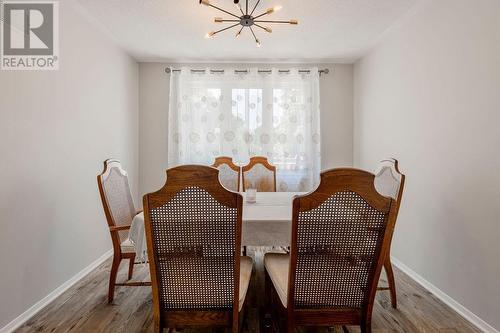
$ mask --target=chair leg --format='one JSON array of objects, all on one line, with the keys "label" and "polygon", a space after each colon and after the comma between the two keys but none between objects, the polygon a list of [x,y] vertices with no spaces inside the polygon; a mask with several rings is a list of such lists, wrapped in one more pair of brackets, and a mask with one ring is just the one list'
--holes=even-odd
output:
[{"label": "chair leg", "polygon": [[130,258],[129,265],[128,276],[128,280],[132,279],[134,266],[135,260],[135,254],[131,257]]},{"label": "chair leg", "polygon": [[362,327],[360,327],[361,329],[361,333],[371,333],[371,323],[364,322],[360,325]]},{"label": "chair leg", "polygon": [[385,261],[384,264],[384,268],[386,272],[389,287],[391,300],[391,304],[393,308],[397,308],[397,302],[396,289],[394,275],[391,261],[389,256]]},{"label": "chair leg", "polygon": [[153,332],[156,333],[164,333],[166,330],[166,333],[175,333],[176,331],[176,329],[174,328],[166,327],[161,323],[159,323],[155,322],[154,325]]},{"label": "chair leg", "polygon": [[110,276],[108,294],[108,302],[109,304],[113,302],[114,297],[114,293],[116,281],[117,274],[121,258],[117,256],[113,256],[113,263],[112,261]]},{"label": "chair leg", "polygon": [[[238,310],[238,308],[234,308],[236,309],[233,309],[231,331],[233,333],[239,333],[241,328],[240,327],[240,313]],[[218,330],[223,330],[220,332],[226,332],[226,328],[219,328],[215,331],[218,332],[220,331]]]},{"label": "chair leg", "polygon": [[264,285],[265,290],[264,297],[264,315],[261,319],[263,324],[261,327],[268,329],[270,329],[273,325],[273,321],[271,301],[272,296],[271,295],[273,286],[267,271],[264,267],[265,283],[264,282],[265,286]]},{"label": "chair leg", "polygon": [[243,331],[248,331],[248,326],[249,328],[248,321],[248,311],[246,303],[243,307],[243,308],[239,315],[240,317],[239,321],[239,325],[240,331],[245,332]]}]

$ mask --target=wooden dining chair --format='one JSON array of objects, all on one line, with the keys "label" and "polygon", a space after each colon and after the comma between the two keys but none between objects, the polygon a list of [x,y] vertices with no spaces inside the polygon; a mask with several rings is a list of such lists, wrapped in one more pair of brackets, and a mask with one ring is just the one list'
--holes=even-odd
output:
[{"label": "wooden dining chair", "polygon": [[129,259],[128,280],[132,279],[136,253],[134,246],[128,237],[128,231],[133,218],[140,211],[135,208],[130,190],[127,173],[123,169],[119,160],[113,159],[108,159],[104,161],[104,169],[102,173],[97,176],[97,181],[101,199],[110,233],[113,247],[113,258],[110,275],[108,294],[108,304],[113,302],[115,286],[142,286],[151,285],[151,282],[134,282],[116,283],[117,273],[122,259]]},{"label": "wooden dining chair", "polygon": [[256,156],[251,158],[248,164],[242,167],[243,191],[249,188],[254,188],[260,192],[276,192],[276,167],[269,163],[267,157],[260,156]]},{"label": "wooden dining chair", "polygon": [[274,318],[278,318],[282,328],[281,332],[293,332],[297,326],[318,326],[359,325],[362,332],[371,332],[371,321],[374,299],[381,270],[388,252],[394,226],[397,209],[396,201],[381,195],[374,188],[374,175],[368,172],[355,169],[343,168],[326,171],[322,173],[319,187],[311,193],[293,199],[291,254],[267,253],[264,258],[267,294],[271,294],[268,303],[274,311]]},{"label": "wooden dining chair", "polygon": [[232,191],[237,192],[241,189],[240,188],[241,168],[233,163],[232,157],[222,156],[216,158],[212,166],[219,170],[219,180],[223,186]]},{"label": "wooden dining chair", "polygon": [[153,316],[155,324],[155,332],[162,332],[164,328],[179,329],[186,327],[231,327],[233,332],[238,332],[240,325],[240,315],[242,311],[253,265],[252,258],[240,256],[242,221],[242,196],[223,187],[218,180],[218,169],[206,166],[186,165],[168,169],[166,184],[159,191],[145,195],[143,200],[150,272],[153,285]]},{"label": "wooden dining chair", "polygon": [[[399,171],[398,162],[396,159],[387,159],[381,161],[375,173],[375,178],[374,182],[376,190],[381,194],[395,200],[397,208],[396,215],[396,219],[398,214],[404,187],[405,179],[405,175]],[[390,290],[391,304],[393,308],[397,308],[397,300],[395,280],[390,255],[390,247],[384,265],[384,269],[386,273],[388,283],[388,287],[379,287],[378,290]]]}]

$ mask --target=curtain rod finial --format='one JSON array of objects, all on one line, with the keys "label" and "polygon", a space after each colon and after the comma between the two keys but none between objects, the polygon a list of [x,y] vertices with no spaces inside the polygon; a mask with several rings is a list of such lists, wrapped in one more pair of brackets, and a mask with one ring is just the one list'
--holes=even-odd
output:
[{"label": "curtain rod finial", "polygon": [[171,68],[170,67],[166,67],[165,70],[166,73],[169,74],[171,73]]}]

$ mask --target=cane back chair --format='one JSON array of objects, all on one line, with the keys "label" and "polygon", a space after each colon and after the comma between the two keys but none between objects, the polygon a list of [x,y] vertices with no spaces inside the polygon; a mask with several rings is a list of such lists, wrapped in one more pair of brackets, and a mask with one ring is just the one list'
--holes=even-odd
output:
[{"label": "cane back chair", "polygon": [[276,192],[276,167],[270,164],[267,158],[262,156],[256,156],[251,158],[248,164],[242,167],[243,191],[249,188],[253,188],[260,192]]},{"label": "cane back chair", "polygon": [[[395,200],[397,208],[396,215],[396,219],[398,214],[404,187],[405,179],[405,175],[399,171],[398,161],[395,159],[387,159],[381,161],[377,170],[375,173],[375,179],[374,181],[376,190],[381,194]],[[386,273],[388,283],[388,287],[381,287],[377,290],[390,290],[391,304],[393,308],[397,308],[397,300],[395,280],[390,255],[390,247],[384,265],[384,269]]]},{"label": "cane back chair", "polygon": [[231,191],[238,192],[240,188],[241,168],[233,163],[232,157],[222,156],[216,158],[212,166],[219,170],[219,180],[221,184]]},{"label": "cane back chair", "polygon": [[97,176],[97,180],[99,191],[110,233],[113,246],[113,258],[110,275],[108,294],[108,303],[113,303],[115,286],[143,286],[150,285],[150,282],[134,282],[116,283],[117,273],[121,260],[128,259],[129,261],[128,280],[132,279],[136,253],[134,246],[128,238],[128,233],[133,217],[141,211],[135,208],[130,190],[127,173],[123,169],[119,160],[113,159],[108,159],[104,161],[104,169],[102,173]]},{"label": "cane back chair", "polygon": [[374,175],[362,170],[343,168],[322,172],[320,186],[311,193],[294,198],[293,207],[291,253],[287,254],[267,253],[264,259],[266,271],[266,287],[271,295],[268,302],[275,311],[273,317],[278,319],[283,332],[293,332],[297,326],[315,326],[360,325],[362,332],[371,332],[371,316],[378,280],[391,239],[395,220],[396,206],[394,200],[380,195],[374,188]]},{"label": "cane back chair", "polygon": [[232,327],[232,332],[239,331],[240,317],[249,283],[253,263],[249,257],[240,257],[242,217],[242,196],[223,187],[218,180],[218,169],[206,166],[186,165],[168,169],[166,184],[159,191],[145,195],[143,200],[150,272],[153,286],[153,314],[155,325],[155,332],[162,332],[163,328],[176,329],[195,326],[218,327]]}]

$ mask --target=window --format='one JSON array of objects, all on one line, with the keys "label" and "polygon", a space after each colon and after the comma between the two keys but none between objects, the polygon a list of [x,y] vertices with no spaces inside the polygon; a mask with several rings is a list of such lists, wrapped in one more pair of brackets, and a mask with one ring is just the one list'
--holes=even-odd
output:
[{"label": "window", "polygon": [[263,74],[253,71],[247,74],[237,74],[227,69],[224,74],[194,74],[188,69],[183,69],[180,73],[171,75],[171,84],[169,114],[169,148],[168,157],[170,166],[182,164],[195,163],[211,165],[216,156],[231,156],[236,163],[243,165],[247,163],[250,157],[258,155],[267,156],[272,164],[277,166],[277,186],[279,191],[308,191],[318,182],[320,169],[319,96],[317,69],[312,69],[310,74],[300,74],[295,70],[288,74],[280,73],[274,69],[272,74]]}]

